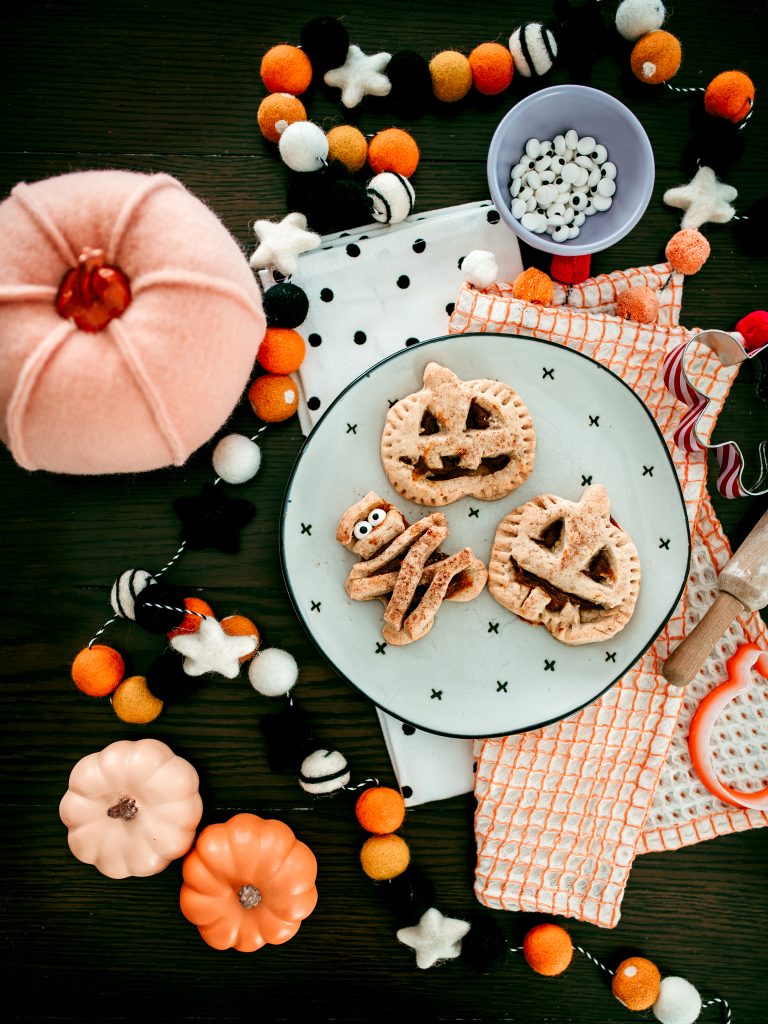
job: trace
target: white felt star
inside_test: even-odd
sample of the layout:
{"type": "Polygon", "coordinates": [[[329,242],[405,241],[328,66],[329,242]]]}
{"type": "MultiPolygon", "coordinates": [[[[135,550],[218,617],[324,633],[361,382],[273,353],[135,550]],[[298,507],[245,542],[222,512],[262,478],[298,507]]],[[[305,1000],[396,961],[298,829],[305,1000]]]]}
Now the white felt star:
{"type": "Polygon", "coordinates": [[[307,221],[304,214],[297,212],[291,212],[278,223],[265,220],[255,221],[254,230],[260,243],[250,258],[250,266],[257,269],[273,267],[286,276],[290,276],[296,272],[298,264],[298,256],[317,247],[320,243],[320,236],[307,230],[307,221]]]}
{"type": "Polygon", "coordinates": [[[734,216],[735,210],[730,204],[737,196],[737,190],[731,186],[719,181],[712,169],[706,166],[701,166],[692,180],[686,185],[673,188],[666,191],[663,198],[667,205],[686,211],[681,223],[681,228],[698,228],[706,222],[726,223],[734,216]]]}
{"type": "Polygon", "coordinates": [[[416,965],[422,969],[427,969],[440,961],[459,957],[461,950],[461,941],[470,929],[469,923],[456,919],[445,917],[435,908],[431,908],[423,914],[418,925],[401,929],[396,932],[398,940],[416,950],[416,965]]]}
{"type": "Polygon", "coordinates": [[[345,107],[350,108],[357,106],[366,95],[387,96],[391,90],[391,84],[388,78],[382,73],[391,59],[391,54],[383,52],[367,56],[358,46],[353,44],[349,48],[345,62],[342,66],[328,71],[324,77],[325,84],[342,89],[341,100],[345,107]]]}
{"type": "Polygon", "coordinates": [[[256,648],[257,642],[255,636],[242,636],[228,635],[217,620],[207,617],[201,620],[198,631],[190,634],[181,634],[171,639],[171,646],[184,656],[183,669],[189,676],[198,676],[211,672],[217,673],[231,679],[237,677],[241,668],[239,659],[253,652],[256,648]]]}

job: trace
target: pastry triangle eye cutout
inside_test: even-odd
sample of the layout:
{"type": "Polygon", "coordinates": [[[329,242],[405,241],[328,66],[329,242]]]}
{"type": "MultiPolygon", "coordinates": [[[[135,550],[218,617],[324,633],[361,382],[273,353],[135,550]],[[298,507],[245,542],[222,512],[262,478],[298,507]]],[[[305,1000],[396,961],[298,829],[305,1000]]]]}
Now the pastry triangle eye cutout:
{"type": "Polygon", "coordinates": [[[345,582],[345,588],[350,598],[361,601],[379,599],[385,604],[383,638],[391,645],[402,646],[424,637],[431,629],[443,600],[465,602],[476,598],[484,587],[487,577],[486,566],[466,547],[450,557],[439,549],[450,531],[443,513],[432,513],[410,526],[400,511],[374,492],[369,492],[363,499],[345,511],[338,525],[336,539],[361,559],[352,568],[345,582]]]}

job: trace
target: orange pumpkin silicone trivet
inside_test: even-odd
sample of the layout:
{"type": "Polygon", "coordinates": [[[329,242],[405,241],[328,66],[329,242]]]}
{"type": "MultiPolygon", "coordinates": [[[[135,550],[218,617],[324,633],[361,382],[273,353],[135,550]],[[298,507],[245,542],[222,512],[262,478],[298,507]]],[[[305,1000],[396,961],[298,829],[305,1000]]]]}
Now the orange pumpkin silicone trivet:
{"type": "Polygon", "coordinates": [[[185,857],[180,902],[183,915],[197,927],[204,941],[216,949],[233,948],[242,952],[252,952],[267,944],[282,944],[294,936],[303,920],[314,910],[317,900],[315,882],[317,870],[316,860],[311,850],[296,838],[291,829],[281,821],[263,819],[250,813],[241,813],[222,823],[210,825],[201,832],[194,849],[185,857]]]}
{"type": "Polygon", "coordinates": [[[713,690],[702,700],[691,722],[688,742],[693,765],[703,784],[715,795],[730,805],[757,810],[768,810],[768,787],[758,791],[739,791],[720,781],[716,775],[710,752],[710,739],[716,720],[726,706],[737,697],[749,690],[753,682],[751,674],[753,669],[768,679],[768,651],[764,651],[755,644],[751,643],[741,646],[727,662],[728,679],[713,690]]]}

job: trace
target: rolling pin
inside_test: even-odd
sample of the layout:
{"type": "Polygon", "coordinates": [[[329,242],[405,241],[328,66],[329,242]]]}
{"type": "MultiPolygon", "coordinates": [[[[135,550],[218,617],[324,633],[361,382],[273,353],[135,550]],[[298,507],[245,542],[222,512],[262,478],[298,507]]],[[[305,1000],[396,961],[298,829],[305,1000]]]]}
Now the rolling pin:
{"type": "Polygon", "coordinates": [[[763,609],[768,603],[768,514],[767,510],[722,570],[718,579],[719,594],[704,616],[667,659],[662,670],[664,677],[675,686],[684,687],[695,677],[717,642],[738,615],[763,609]]]}

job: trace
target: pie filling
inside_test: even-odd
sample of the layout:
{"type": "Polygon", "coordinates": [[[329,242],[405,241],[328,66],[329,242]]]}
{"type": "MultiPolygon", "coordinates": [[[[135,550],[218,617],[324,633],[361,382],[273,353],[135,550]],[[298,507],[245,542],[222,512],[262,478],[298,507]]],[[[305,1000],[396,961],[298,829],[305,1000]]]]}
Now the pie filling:
{"type": "Polygon", "coordinates": [[[567,603],[573,604],[583,610],[601,612],[608,610],[603,606],[569,593],[555,586],[551,583],[520,567],[516,560],[510,559],[514,575],[514,580],[522,585],[540,589],[551,597],[545,609],[551,612],[557,612],[563,609],[567,603]]]}
{"type": "MultiPolygon", "coordinates": [[[[492,412],[479,403],[476,399],[472,399],[469,407],[464,430],[481,430],[488,429],[491,425],[493,416],[492,412]]],[[[419,430],[419,436],[438,434],[441,428],[440,422],[428,408],[423,414],[419,430]]]]}
{"type": "Polygon", "coordinates": [[[511,455],[502,454],[497,456],[484,457],[476,468],[468,468],[459,466],[461,456],[442,456],[442,468],[433,468],[428,466],[422,455],[415,462],[413,458],[406,456],[400,456],[400,462],[413,467],[413,478],[421,477],[427,480],[449,480],[464,477],[474,477],[491,475],[505,469],[512,459],[511,455]]]}
{"type": "MultiPolygon", "coordinates": [[[[454,575],[449,584],[444,599],[449,599],[458,593],[473,586],[472,574],[468,570],[464,569],[454,575]]],[[[374,580],[377,576],[400,571],[402,564],[402,558],[397,558],[386,564],[373,573],[370,578],[374,580]]],[[[413,598],[406,613],[406,617],[412,612],[426,592],[428,585],[417,587],[413,598]]],[[[424,568],[444,560],[450,556],[441,552],[433,552],[426,560],[424,568]]]]}

